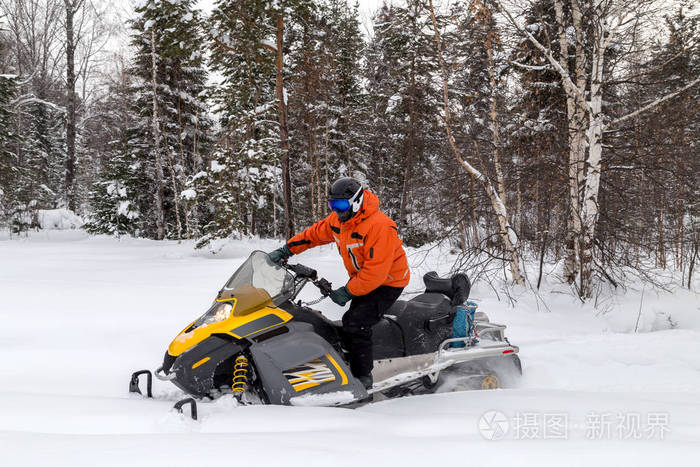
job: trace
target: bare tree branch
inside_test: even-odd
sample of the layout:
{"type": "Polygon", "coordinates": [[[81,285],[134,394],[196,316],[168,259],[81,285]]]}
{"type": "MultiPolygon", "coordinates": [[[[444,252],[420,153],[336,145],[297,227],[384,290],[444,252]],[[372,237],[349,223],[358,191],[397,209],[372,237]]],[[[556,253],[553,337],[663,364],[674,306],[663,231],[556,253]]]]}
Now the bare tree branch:
{"type": "Polygon", "coordinates": [[[681,88],[654,101],[644,106],[639,109],[624,116],[616,119],[610,122],[603,127],[607,129],[618,124],[635,117],[640,114],[647,111],[660,104],[674,97],[697,84],[700,83],[700,76],[694,80],[681,88]]]}

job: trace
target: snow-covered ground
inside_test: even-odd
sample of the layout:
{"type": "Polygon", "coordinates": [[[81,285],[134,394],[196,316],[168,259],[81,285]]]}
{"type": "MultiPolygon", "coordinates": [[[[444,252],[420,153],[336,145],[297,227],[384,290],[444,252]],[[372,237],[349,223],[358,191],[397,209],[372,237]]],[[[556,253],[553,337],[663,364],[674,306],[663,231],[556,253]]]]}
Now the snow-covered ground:
{"type": "MultiPolygon", "coordinates": [[[[488,285],[477,285],[472,294],[493,320],[508,325],[507,336],[520,347],[525,375],[517,388],[437,394],[380,402],[357,409],[258,406],[236,407],[232,398],[201,405],[197,423],[169,410],[181,393],[166,383],[155,381],[156,400],[144,400],[127,394],[128,377],[134,369],[157,367],[172,336],[205,309],[220,286],[253,249],[271,250],[278,245],[273,241],[243,241],[228,244],[216,254],[194,251],[189,243],[89,237],[79,231],[42,231],[24,239],[0,239],[0,450],[3,466],[164,465],[339,465],[618,466],[696,465],[700,460],[700,298],[684,289],[663,295],[641,290],[607,298],[604,314],[561,292],[553,279],[538,300],[530,291],[511,292],[519,299],[514,307],[498,298],[488,285]],[[503,437],[495,428],[508,429],[503,437]]],[[[336,285],[347,280],[339,258],[332,248],[320,248],[294,258],[315,267],[336,285]]],[[[423,263],[417,251],[411,255],[413,280],[407,291],[419,291],[421,275],[432,267],[448,270],[451,259],[436,253],[423,263]]],[[[327,299],[317,307],[336,319],[343,311],[327,299]]],[[[319,294],[309,288],[303,298],[312,300],[319,294]]]]}

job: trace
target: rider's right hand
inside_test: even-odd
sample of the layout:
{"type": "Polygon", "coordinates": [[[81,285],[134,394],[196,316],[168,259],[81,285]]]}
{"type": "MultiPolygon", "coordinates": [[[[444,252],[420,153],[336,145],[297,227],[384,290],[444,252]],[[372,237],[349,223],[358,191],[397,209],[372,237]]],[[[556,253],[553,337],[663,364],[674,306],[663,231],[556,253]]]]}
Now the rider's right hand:
{"type": "Polygon", "coordinates": [[[285,260],[292,256],[292,253],[286,243],[284,246],[273,251],[267,254],[273,263],[278,263],[282,260],[285,260]]]}

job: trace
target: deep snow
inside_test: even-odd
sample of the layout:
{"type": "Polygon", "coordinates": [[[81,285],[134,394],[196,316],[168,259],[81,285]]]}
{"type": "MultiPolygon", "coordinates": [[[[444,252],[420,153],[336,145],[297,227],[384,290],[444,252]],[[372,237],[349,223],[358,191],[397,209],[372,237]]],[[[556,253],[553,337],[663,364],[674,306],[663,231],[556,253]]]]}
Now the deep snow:
{"type": "MultiPolygon", "coordinates": [[[[42,231],[21,239],[0,239],[0,451],[3,465],[297,465],[565,465],[696,465],[700,458],[700,299],[682,288],[669,295],[638,291],[608,297],[604,314],[561,292],[553,279],[537,301],[530,291],[511,291],[519,299],[514,307],[497,299],[489,286],[477,284],[472,294],[493,321],[508,325],[507,336],[520,347],[525,375],[516,389],[436,394],[381,402],[355,409],[256,406],[239,407],[228,397],[200,406],[200,421],[194,422],[169,410],[181,394],[172,386],[155,380],[155,402],[128,395],[127,382],[132,370],[157,367],[171,338],[206,308],[220,286],[253,249],[271,250],[278,245],[273,241],[237,241],[226,245],[216,254],[193,250],[191,244],[88,236],[78,231],[42,231]],[[502,413],[509,429],[502,440],[491,441],[488,421],[495,411],[502,413]]],[[[314,267],[336,285],[347,280],[338,256],[329,246],[293,258],[314,267]]],[[[436,251],[424,262],[419,251],[411,254],[413,280],[407,291],[419,291],[421,274],[437,266],[443,272],[450,268],[451,257],[436,251]]],[[[343,311],[327,299],[317,306],[331,318],[338,318],[343,311]]],[[[309,300],[319,296],[310,286],[302,298],[309,300]]]]}

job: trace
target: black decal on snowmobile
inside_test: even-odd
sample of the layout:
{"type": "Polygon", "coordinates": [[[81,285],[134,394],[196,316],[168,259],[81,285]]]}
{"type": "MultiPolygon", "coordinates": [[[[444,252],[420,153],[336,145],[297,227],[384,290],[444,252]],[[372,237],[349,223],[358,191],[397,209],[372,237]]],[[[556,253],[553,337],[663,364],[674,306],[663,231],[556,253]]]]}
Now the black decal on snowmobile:
{"type": "Polygon", "coordinates": [[[264,333],[258,335],[253,338],[255,342],[259,343],[271,338],[287,333],[289,330],[286,326],[281,326],[264,333]]]}
{"type": "Polygon", "coordinates": [[[241,337],[244,337],[253,333],[284,322],[284,320],[278,316],[273,314],[269,314],[231,330],[231,333],[241,337]]]}
{"type": "Polygon", "coordinates": [[[298,392],[308,388],[317,386],[323,383],[336,381],[336,377],[326,363],[319,358],[311,361],[304,364],[284,371],[284,375],[288,383],[298,392]]]}

